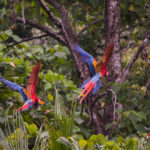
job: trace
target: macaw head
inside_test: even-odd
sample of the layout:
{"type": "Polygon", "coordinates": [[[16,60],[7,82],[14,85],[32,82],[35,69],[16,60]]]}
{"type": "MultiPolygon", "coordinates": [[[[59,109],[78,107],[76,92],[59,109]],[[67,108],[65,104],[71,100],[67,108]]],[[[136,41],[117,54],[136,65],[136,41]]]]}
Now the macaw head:
{"type": "Polygon", "coordinates": [[[44,104],[45,102],[39,99],[38,103],[40,104],[44,104]]]}
{"type": "Polygon", "coordinates": [[[33,99],[32,97],[32,101],[34,102],[34,107],[37,108],[38,108],[39,104],[45,104],[45,102],[41,100],[36,96],[35,95],[33,99]]]}
{"type": "Polygon", "coordinates": [[[36,103],[40,104],[44,104],[45,102],[41,100],[40,100],[37,96],[35,100],[36,102],[36,103]]]}

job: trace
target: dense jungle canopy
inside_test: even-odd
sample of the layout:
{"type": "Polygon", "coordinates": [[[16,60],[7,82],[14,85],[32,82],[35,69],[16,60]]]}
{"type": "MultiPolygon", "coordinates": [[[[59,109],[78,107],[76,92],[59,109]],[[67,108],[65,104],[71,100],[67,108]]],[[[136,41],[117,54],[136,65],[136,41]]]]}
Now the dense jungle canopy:
{"type": "Polygon", "coordinates": [[[36,87],[36,95],[46,104],[36,107],[36,105],[25,111],[15,112],[24,104],[24,100],[18,92],[12,90],[2,82],[0,82],[0,149],[15,150],[27,150],[31,149],[38,150],[111,150],[123,150],[150,149],[149,138],[147,136],[150,132],[150,34],[150,0],[145,0],[68,0],[0,0],[0,76],[8,80],[16,83],[24,88],[29,87],[29,80],[32,69],[36,63],[40,62],[41,67],[36,87]],[[92,76],[89,70],[88,64],[84,62],[80,54],[75,50],[74,45],[78,45],[95,58],[98,62],[102,62],[105,50],[112,42],[114,46],[111,57],[106,67],[108,72],[103,78],[100,78],[102,84],[98,91],[93,95],[91,91],[83,102],[79,103],[80,99],[78,97],[82,90],[81,85],[92,76]]]}

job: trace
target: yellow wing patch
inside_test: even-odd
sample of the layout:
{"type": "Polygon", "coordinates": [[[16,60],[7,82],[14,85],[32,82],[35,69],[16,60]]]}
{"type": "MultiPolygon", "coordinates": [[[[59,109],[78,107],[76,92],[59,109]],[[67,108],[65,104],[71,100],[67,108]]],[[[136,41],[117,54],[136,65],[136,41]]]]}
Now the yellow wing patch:
{"type": "Polygon", "coordinates": [[[98,64],[96,60],[94,59],[93,63],[94,67],[95,69],[97,65],[98,64]]]}
{"type": "Polygon", "coordinates": [[[24,92],[27,97],[27,93],[26,89],[23,89],[24,92]]]}

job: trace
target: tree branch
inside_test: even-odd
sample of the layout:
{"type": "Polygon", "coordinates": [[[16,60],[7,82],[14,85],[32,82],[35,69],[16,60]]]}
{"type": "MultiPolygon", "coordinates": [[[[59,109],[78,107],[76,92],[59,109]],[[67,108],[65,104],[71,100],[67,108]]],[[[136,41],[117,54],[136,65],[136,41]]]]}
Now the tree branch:
{"type": "Polygon", "coordinates": [[[124,82],[126,79],[131,68],[137,59],[141,51],[145,48],[147,43],[148,43],[148,41],[150,38],[150,31],[149,31],[147,36],[145,38],[143,42],[136,52],[135,53],[133,57],[127,66],[124,70],[122,76],[118,81],[120,83],[124,82]]]}
{"type": "Polygon", "coordinates": [[[79,56],[74,50],[72,46],[72,44],[77,43],[78,43],[78,39],[75,33],[72,28],[72,26],[69,19],[68,15],[68,11],[66,9],[63,5],[61,5],[54,0],[47,0],[47,2],[53,6],[54,7],[55,7],[58,12],[59,12],[61,20],[61,24],[62,26],[61,31],[67,44],[68,48],[69,48],[75,63],[80,74],[80,77],[81,81],[84,81],[88,79],[90,75],[89,76],[89,71],[87,67],[81,60],[79,56]]]}
{"type": "Polygon", "coordinates": [[[70,39],[71,42],[73,43],[77,43],[78,41],[78,39],[75,33],[72,28],[72,26],[69,19],[68,15],[68,11],[67,10],[64,6],[65,5],[61,5],[54,0],[47,0],[47,2],[56,8],[60,15],[61,20],[61,24],[63,24],[63,26],[65,30],[65,31],[70,39]]]}
{"type": "Polygon", "coordinates": [[[116,119],[116,102],[117,98],[116,94],[112,89],[108,89],[107,92],[111,92],[112,96],[113,110],[113,121],[117,120],[116,119]]]}
{"type": "Polygon", "coordinates": [[[25,29],[25,21],[24,8],[24,0],[22,0],[22,15],[24,27],[25,29]]]}
{"type": "Polygon", "coordinates": [[[95,98],[93,102],[92,100],[91,107],[94,107],[95,104],[99,99],[100,98],[104,96],[106,96],[107,92],[103,92],[105,93],[98,93],[95,97],[95,98]]]}
{"type": "MultiPolygon", "coordinates": [[[[40,30],[46,33],[50,36],[57,40],[64,45],[66,45],[66,43],[62,36],[61,36],[57,33],[53,31],[53,30],[46,26],[42,26],[42,25],[38,23],[28,19],[25,20],[26,24],[27,24],[39,29],[40,30]]],[[[17,22],[23,23],[23,19],[19,17],[17,17],[16,19],[16,23],[17,22]]]]}
{"type": "Polygon", "coordinates": [[[104,19],[99,19],[95,20],[88,24],[79,32],[77,36],[80,37],[82,33],[86,30],[88,29],[86,28],[88,28],[94,24],[95,24],[101,21],[104,21],[104,19]]]}
{"type": "Polygon", "coordinates": [[[59,9],[60,5],[54,0],[47,0],[48,4],[49,3],[57,9],[59,9]]]}
{"type": "Polygon", "coordinates": [[[8,46],[2,50],[4,50],[10,47],[12,47],[21,43],[25,42],[36,39],[41,38],[48,36],[50,35],[47,34],[42,34],[44,35],[36,36],[37,37],[26,38],[18,42],[14,43],[10,45],[6,45],[8,46]]]}
{"type": "Polygon", "coordinates": [[[120,33],[122,33],[126,31],[136,27],[140,25],[140,23],[138,23],[136,24],[131,26],[121,30],[120,33]]]}
{"type": "Polygon", "coordinates": [[[43,0],[37,0],[40,4],[44,10],[45,10],[49,17],[55,24],[58,28],[61,28],[61,24],[59,20],[58,21],[58,17],[57,19],[54,15],[46,5],[43,0]]]}

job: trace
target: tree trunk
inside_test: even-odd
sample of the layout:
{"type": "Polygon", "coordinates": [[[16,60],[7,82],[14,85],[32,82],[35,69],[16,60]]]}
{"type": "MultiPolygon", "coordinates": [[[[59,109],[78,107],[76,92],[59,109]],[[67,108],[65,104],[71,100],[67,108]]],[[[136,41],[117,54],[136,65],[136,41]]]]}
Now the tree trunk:
{"type": "MultiPolygon", "coordinates": [[[[113,42],[114,43],[114,47],[112,56],[107,67],[107,69],[109,73],[107,80],[110,81],[117,81],[121,74],[121,61],[120,44],[120,0],[106,0],[105,9],[105,24],[106,38],[105,43],[106,47],[111,43],[113,42]]],[[[113,123],[114,119],[114,108],[111,100],[108,101],[108,98],[106,98],[106,101],[104,113],[104,118],[103,118],[105,125],[108,123],[113,123]]],[[[106,131],[105,130],[105,135],[111,135],[111,132],[114,127],[114,125],[112,125],[111,128],[106,131]]]]}
{"type": "Polygon", "coordinates": [[[120,0],[106,0],[105,9],[105,24],[106,38],[105,43],[106,47],[111,43],[113,42],[114,43],[114,47],[113,54],[111,58],[110,62],[108,66],[108,70],[110,75],[109,74],[108,79],[112,81],[117,80],[121,73],[121,61],[120,44],[120,0]]]}

